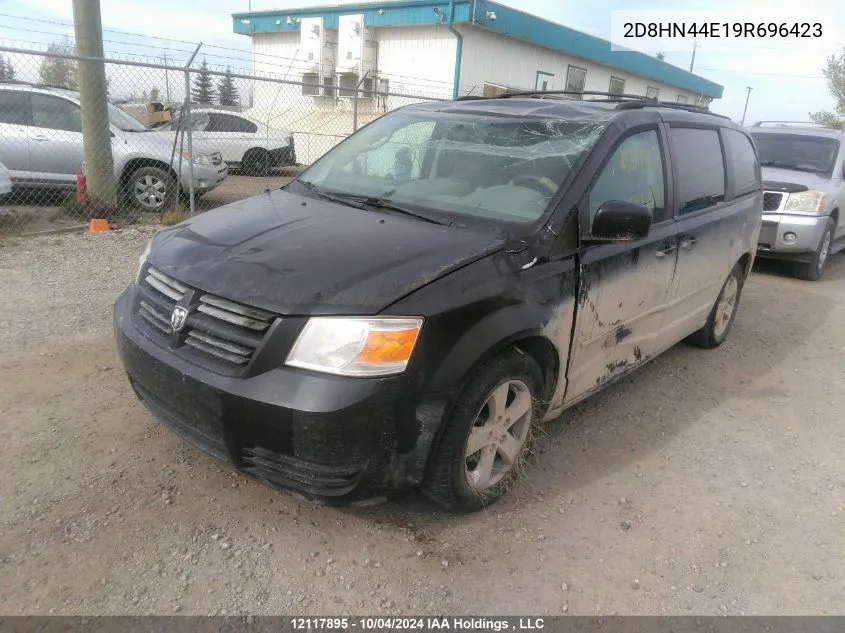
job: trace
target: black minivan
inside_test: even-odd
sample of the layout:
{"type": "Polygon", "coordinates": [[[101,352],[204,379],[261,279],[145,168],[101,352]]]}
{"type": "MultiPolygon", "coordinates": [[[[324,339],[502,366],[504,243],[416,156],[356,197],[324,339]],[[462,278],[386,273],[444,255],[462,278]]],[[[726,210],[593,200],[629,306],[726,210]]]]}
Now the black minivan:
{"type": "Polygon", "coordinates": [[[341,142],[287,186],[203,214],[158,233],[142,256],[136,282],[119,297],[114,314],[117,344],[135,393],[158,419],[193,444],[263,482],[324,503],[353,504],[384,498],[393,490],[417,486],[448,509],[475,510],[495,500],[513,485],[537,427],[684,339],[711,349],[726,339],[756,252],[763,202],[759,162],[749,134],[729,120],[699,108],[637,99],[580,101],[541,94],[417,104],[388,113],[341,142]]]}

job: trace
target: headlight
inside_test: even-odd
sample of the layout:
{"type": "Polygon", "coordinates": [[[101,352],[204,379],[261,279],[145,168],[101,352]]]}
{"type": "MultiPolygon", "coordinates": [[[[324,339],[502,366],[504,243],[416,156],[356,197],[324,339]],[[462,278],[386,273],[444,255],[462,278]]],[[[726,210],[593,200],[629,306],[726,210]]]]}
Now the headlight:
{"type": "MultiPolygon", "coordinates": [[[[195,164],[211,166],[213,164],[210,157],[205,155],[200,155],[194,154],[192,162],[195,164]]],[[[189,150],[183,148],[182,152],[182,156],[184,160],[191,160],[191,154],[189,150]]]]}
{"type": "Polygon", "coordinates": [[[784,212],[816,214],[824,211],[827,197],[825,193],[821,191],[810,190],[801,192],[789,194],[786,204],[784,208],[784,212]]]}
{"type": "Polygon", "coordinates": [[[139,258],[139,262],[138,269],[136,273],[136,285],[140,283],[141,272],[145,263],[150,252],[152,243],[152,238],[147,244],[143,252],[139,258]]]}
{"type": "Polygon", "coordinates": [[[406,369],[423,322],[422,318],[390,318],[312,317],[307,323],[293,347],[286,361],[286,365],[328,373],[349,376],[382,376],[401,373],[406,369]]]}

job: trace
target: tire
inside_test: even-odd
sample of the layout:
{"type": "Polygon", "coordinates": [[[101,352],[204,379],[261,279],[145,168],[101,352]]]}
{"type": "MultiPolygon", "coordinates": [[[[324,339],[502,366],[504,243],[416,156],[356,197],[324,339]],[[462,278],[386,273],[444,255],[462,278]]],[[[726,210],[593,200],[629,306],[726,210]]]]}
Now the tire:
{"type": "Polygon", "coordinates": [[[424,493],[446,509],[461,512],[476,511],[496,501],[512,487],[525,467],[533,437],[533,431],[540,419],[541,409],[538,402],[543,382],[540,368],[530,355],[511,349],[485,363],[464,388],[448,418],[441,437],[434,450],[432,461],[423,484],[424,493]],[[468,455],[470,437],[480,449],[468,455]],[[489,427],[499,419],[503,421],[494,428],[489,427]],[[513,416],[508,426],[508,410],[513,416]],[[502,414],[495,414],[498,405],[502,414]]]}
{"type": "Polygon", "coordinates": [[[150,166],[140,168],[133,172],[127,182],[126,190],[131,202],[135,208],[142,211],[159,212],[169,209],[175,204],[178,194],[175,178],[169,172],[162,168],[150,166]]]}
{"type": "Polygon", "coordinates": [[[745,274],[741,264],[737,263],[729,274],[721,290],[704,326],[688,338],[688,342],[705,349],[712,349],[721,345],[726,339],[735,319],[745,278],[745,274]]]}
{"type": "Polygon", "coordinates": [[[247,151],[243,158],[242,164],[244,173],[249,176],[262,177],[266,177],[270,172],[270,154],[264,149],[254,148],[247,151]]]}
{"type": "Polygon", "coordinates": [[[833,218],[828,218],[822,238],[810,262],[797,262],[794,264],[793,273],[796,277],[810,281],[818,281],[822,276],[830,257],[835,225],[833,218]]]}

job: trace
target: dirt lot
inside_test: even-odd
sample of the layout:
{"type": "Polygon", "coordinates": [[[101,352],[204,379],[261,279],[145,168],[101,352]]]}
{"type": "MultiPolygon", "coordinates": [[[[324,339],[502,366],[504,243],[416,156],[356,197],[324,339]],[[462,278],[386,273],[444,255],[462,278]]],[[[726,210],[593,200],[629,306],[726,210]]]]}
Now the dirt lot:
{"type": "Polygon", "coordinates": [[[150,229],[139,228],[100,236],[81,235],[7,240],[0,247],[0,495],[0,614],[312,613],[761,614],[845,614],[845,427],[841,411],[845,401],[845,256],[836,256],[822,283],[801,282],[787,278],[779,266],[759,266],[746,287],[736,326],[724,347],[708,352],[681,345],[551,424],[539,455],[520,491],[487,512],[452,518],[415,496],[388,505],[356,510],[326,509],[295,500],[232,473],[160,427],[133,397],[113,351],[110,305],[132,277],[150,229]]]}

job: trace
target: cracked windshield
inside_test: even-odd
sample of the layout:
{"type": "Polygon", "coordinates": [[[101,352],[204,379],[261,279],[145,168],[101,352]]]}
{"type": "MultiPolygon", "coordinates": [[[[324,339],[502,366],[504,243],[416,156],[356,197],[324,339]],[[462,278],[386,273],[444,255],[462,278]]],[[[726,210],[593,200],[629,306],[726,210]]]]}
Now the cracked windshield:
{"type": "Polygon", "coordinates": [[[506,222],[527,223],[538,219],[579,158],[593,146],[604,128],[605,123],[536,118],[520,119],[464,117],[433,112],[408,114],[402,113],[385,116],[338,146],[302,175],[300,182],[326,194],[355,196],[366,201],[389,201],[395,205],[408,205],[453,216],[473,217],[506,222]]]}

